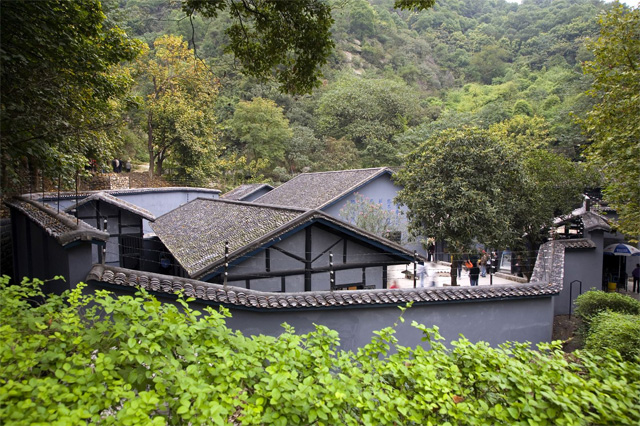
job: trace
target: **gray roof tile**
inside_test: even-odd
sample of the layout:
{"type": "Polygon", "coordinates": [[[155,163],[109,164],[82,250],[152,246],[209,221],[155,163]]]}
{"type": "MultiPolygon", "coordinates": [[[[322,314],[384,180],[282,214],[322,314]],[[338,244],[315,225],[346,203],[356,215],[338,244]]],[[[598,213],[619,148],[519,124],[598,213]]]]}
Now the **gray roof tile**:
{"type": "Polygon", "coordinates": [[[102,201],[113,205],[119,208],[129,211],[150,221],[155,221],[155,217],[152,213],[145,209],[123,200],[103,191],[91,195],[81,200],[76,204],[66,209],[67,212],[92,201],[102,201]]]}
{"type": "Polygon", "coordinates": [[[89,225],[85,222],[63,212],[58,212],[50,207],[23,197],[19,197],[6,203],[8,206],[19,211],[44,230],[49,235],[54,238],[63,246],[79,240],[86,241],[96,240],[101,241],[107,241],[110,235],[89,225]]]}
{"type": "Polygon", "coordinates": [[[229,254],[244,249],[270,233],[287,224],[302,215],[305,211],[222,200],[196,199],[158,218],[151,226],[154,231],[174,257],[191,277],[198,276],[206,272],[207,268],[225,258],[225,242],[229,242],[229,254]]]}
{"type": "Polygon", "coordinates": [[[228,192],[222,195],[221,194],[221,198],[229,200],[242,201],[247,197],[260,190],[264,188],[273,189],[272,185],[264,184],[243,184],[228,192]]]}
{"type": "Polygon", "coordinates": [[[392,172],[387,168],[362,169],[301,174],[253,201],[260,204],[294,207],[308,209],[321,209],[357,189],[361,186],[379,175],[392,172]]]}
{"type": "Polygon", "coordinates": [[[87,281],[126,287],[139,287],[159,293],[173,294],[178,291],[184,291],[186,295],[200,300],[220,303],[233,307],[267,310],[327,308],[356,306],[397,305],[412,302],[419,304],[426,303],[447,303],[465,301],[553,296],[561,291],[561,284],[553,283],[536,283],[467,287],[455,287],[412,289],[386,289],[326,291],[298,293],[272,293],[228,286],[181,278],[125,269],[106,265],[95,264],[87,277],[87,281]]]}
{"type": "Polygon", "coordinates": [[[224,260],[224,243],[229,242],[229,261],[233,261],[305,223],[315,220],[323,220],[344,229],[365,239],[382,245],[388,249],[386,253],[395,253],[405,260],[413,258],[413,252],[395,243],[367,232],[319,211],[295,209],[226,200],[196,199],[158,218],[150,225],[156,234],[174,257],[192,278],[201,278],[221,265],[224,260]]]}

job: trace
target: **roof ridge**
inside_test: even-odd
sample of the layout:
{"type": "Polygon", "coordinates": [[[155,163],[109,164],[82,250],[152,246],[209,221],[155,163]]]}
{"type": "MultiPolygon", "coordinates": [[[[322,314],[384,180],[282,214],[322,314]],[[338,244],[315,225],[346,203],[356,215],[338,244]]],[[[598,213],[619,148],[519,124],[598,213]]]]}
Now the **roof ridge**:
{"type": "Polygon", "coordinates": [[[249,309],[296,309],[307,308],[311,309],[326,308],[368,306],[402,305],[408,302],[425,303],[456,303],[500,299],[551,296],[558,294],[563,284],[540,282],[523,284],[517,283],[491,286],[463,287],[446,287],[354,290],[295,292],[285,293],[269,292],[212,283],[186,278],[139,271],[95,263],[85,280],[125,287],[140,287],[154,292],[174,295],[178,291],[183,291],[185,296],[194,298],[206,303],[219,303],[249,309]]]}

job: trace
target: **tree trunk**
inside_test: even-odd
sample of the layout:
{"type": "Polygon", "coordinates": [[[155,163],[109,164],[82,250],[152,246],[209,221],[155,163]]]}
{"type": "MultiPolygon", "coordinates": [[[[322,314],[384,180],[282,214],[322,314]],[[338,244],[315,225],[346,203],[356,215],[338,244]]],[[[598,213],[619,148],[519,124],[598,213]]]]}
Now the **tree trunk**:
{"type": "Polygon", "coordinates": [[[148,141],[149,163],[149,177],[153,179],[154,173],[154,161],[153,138],[152,115],[151,111],[148,114],[148,141]]]}
{"type": "Polygon", "coordinates": [[[457,256],[452,254],[451,257],[451,267],[450,272],[451,282],[451,286],[458,286],[457,279],[457,270],[458,262],[461,262],[460,261],[457,257],[457,256]]]}

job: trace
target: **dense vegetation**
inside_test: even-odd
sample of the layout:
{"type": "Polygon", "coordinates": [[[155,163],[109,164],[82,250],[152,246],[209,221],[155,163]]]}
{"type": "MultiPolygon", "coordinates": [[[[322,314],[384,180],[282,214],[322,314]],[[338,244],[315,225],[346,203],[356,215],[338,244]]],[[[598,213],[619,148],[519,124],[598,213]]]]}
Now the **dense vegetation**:
{"type": "Polygon", "coordinates": [[[576,300],[576,315],[580,320],[579,336],[582,340],[586,349],[593,353],[603,354],[612,349],[618,351],[624,359],[637,362],[640,358],[640,302],[628,296],[616,293],[607,293],[600,291],[590,291],[579,296],[576,300]]]}
{"type": "Polygon", "coordinates": [[[556,151],[577,159],[587,141],[570,115],[583,116],[593,103],[585,93],[592,81],[582,73],[581,62],[592,57],[584,45],[585,38],[598,35],[597,14],[606,7],[602,2],[581,0],[527,1],[520,5],[503,1],[441,0],[431,9],[420,12],[393,9],[393,0],[332,2],[334,23],[331,30],[335,49],[323,70],[325,78],[323,86],[307,96],[283,95],[273,84],[260,82],[243,74],[223,48],[226,38],[223,30],[232,18],[221,11],[214,20],[206,20],[195,14],[192,25],[184,19],[178,4],[171,8],[167,2],[122,1],[124,25],[130,33],[150,44],[162,34],[171,33],[189,39],[201,58],[212,59],[212,69],[221,82],[217,118],[220,123],[221,144],[229,155],[248,153],[246,144],[224,124],[232,119],[239,101],[250,101],[257,97],[272,99],[287,117],[295,137],[316,138],[304,152],[286,152],[294,161],[285,161],[284,157],[270,158],[271,165],[261,171],[269,178],[287,177],[271,173],[278,166],[291,175],[304,169],[321,170],[333,167],[313,155],[333,140],[342,140],[337,153],[351,159],[344,167],[402,165],[403,156],[436,131],[465,124],[486,127],[517,115],[539,116],[549,124],[548,145],[556,151]],[[348,152],[355,149],[361,155],[349,156],[348,152]]]}
{"type": "Polygon", "coordinates": [[[149,162],[151,169],[187,184],[214,186],[224,190],[245,181],[285,181],[298,172],[377,166],[402,166],[408,154],[444,129],[471,126],[485,129],[524,116],[538,123],[525,129],[544,139],[544,149],[572,160],[582,160],[584,155],[603,169],[607,197],[622,214],[621,228],[637,236],[640,186],[634,160],[638,155],[637,111],[638,51],[638,11],[596,0],[525,0],[520,4],[497,0],[317,0],[238,2],[230,0],[173,2],[165,0],[111,0],[86,2],[53,0],[47,9],[30,2],[2,2],[3,190],[17,188],[20,177],[42,171],[50,179],[72,175],[92,158],[105,167],[113,157],[149,162]],[[168,55],[169,44],[182,50],[168,55]],[[141,50],[137,38],[147,47],[141,50]]]}
{"type": "Polygon", "coordinates": [[[337,424],[416,425],[588,425],[637,424],[640,420],[640,370],[637,358],[626,362],[613,350],[597,356],[586,351],[565,355],[556,344],[541,344],[534,350],[525,343],[507,343],[498,348],[460,338],[445,348],[436,329],[413,323],[424,333],[423,346],[407,347],[397,344],[392,326],[376,332],[371,342],[356,353],[341,351],[337,333],[319,325],[315,331],[301,336],[285,324],[281,336],[244,336],[225,327],[226,312],[206,308],[206,313],[195,311],[179,298],[180,309],[172,304],[159,302],[145,292],[118,298],[103,290],[89,297],[79,288],[62,296],[42,296],[38,282],[23,281],[20,285],[8,285],[8,277],[0,278],[0,339],[6,343],[0,346],[0,420],[7,425],[53,424],[218,425],[226,424],[323,425],[337,424]]]}

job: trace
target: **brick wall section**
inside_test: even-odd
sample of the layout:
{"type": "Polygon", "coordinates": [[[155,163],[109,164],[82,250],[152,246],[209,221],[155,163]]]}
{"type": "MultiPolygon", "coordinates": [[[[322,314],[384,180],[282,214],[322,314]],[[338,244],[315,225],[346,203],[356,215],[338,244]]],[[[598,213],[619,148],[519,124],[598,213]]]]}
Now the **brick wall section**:
{"type": "Polygon", "coordinates": [[[130,189],[130,181],[129,176],[118,174],[111,174],[109,177],[109,189],[113,190],[130,189]]]}

